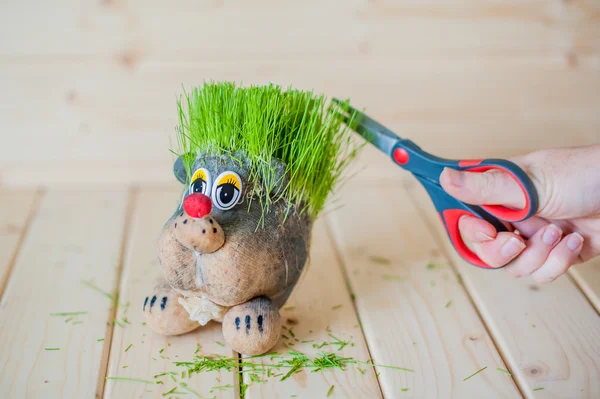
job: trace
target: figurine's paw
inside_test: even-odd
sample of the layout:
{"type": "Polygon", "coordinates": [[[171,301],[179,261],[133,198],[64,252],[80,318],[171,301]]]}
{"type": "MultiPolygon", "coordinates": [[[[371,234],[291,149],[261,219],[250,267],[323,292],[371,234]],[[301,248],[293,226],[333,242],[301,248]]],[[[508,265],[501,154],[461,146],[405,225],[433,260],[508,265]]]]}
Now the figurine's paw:
{"type": "Polygon", "coordinates": [[[263,297],[258,297],[246,303],[232,307],[225,316],[222,325],[224,337],[228,344],[237,352],[248,355],[255,355],[262,354],[268,351],[276,344],[279,339],[281,331],[281,319],[278,309],[274,307],[270,299],[263,297]]]}
{"type": "Polygon", "coordinates": [[[156,286],[151,295],[146,296],[143,303],[143,310],[146,322],[154,331],[162,335],[179,335],[193,330],[199,326],[198,322],[189,319],[189,315],[185,309],[179,304],[178,299],[183,297],[171,288],[168,284],[163,283],[156,286]]]}

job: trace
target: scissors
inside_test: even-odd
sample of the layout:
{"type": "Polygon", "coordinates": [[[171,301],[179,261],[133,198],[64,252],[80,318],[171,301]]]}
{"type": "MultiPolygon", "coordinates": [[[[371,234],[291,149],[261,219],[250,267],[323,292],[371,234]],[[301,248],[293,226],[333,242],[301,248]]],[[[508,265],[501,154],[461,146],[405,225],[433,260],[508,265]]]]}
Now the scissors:
{"type": "Polygon", "coordinates": [[[455,249],[464,260],[476,266],[488,269],[492,268],[471,251],[462,240],[458,226],[459,219],[466,214],[488,221],[499,232],[509,230],[502,221],[515,222],[524,220],[534,215],[538,209],[538,196],[532,181],[522,169],[512,162],[501,159],[453,160],[440,158],[424,151],[412,141],[400,137],[387,128],[363,113],[336,99],[332,99],[342,107],[344,123],[388,156],[397,165],[411,172],[427,191],[442,220],[450,240],[455,249]],[[499,205],[472,205],[461,202],[444,191],[439,182],[440,175],[445,167],[461,171],[480,173],[490,170],[499,170],[509,174],[512,179],[518,183],[526,199],[526,203],[524,209],[513,209],[499,205]]]}

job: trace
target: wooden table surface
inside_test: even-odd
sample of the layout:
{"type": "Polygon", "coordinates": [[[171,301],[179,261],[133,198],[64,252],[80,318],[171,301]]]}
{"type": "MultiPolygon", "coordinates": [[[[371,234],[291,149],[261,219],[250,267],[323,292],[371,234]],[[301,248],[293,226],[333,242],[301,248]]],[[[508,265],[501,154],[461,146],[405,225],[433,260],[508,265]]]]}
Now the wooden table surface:
{"type": "MultiPolygon", "coordinates": [[[[238,356],[225,346],[219,323],[212,324],[180,337],[156,336],[143,322],[141,303],[160,274],[155,255],[155,242],[159,229],[175,207],[179,194],[177,187],[99,187],[77,190],[0,191],[0,398],[87,398],[240,397],[240,384],[249,384],[245,398],[310,398],[339,397],[372,398],[600,398],[600,260],[578,266],[550,285],[536,285],[528,279],[515,280],[502,271],[481,270],[463,262],[451,248],[428,197],[416,182],[401,185],[358,178],[346,183],[336,195],[342,206],[323,215],[314,226],[310,268],[281,313],[298,341],[286,333],[274,350],[285,356],[291,349],[313,356],[320,351],[311,345],[338,338],[349,343],[340,350],[334,345],[324,349],[343,357],[405,368],[413,371],[351,365],[345,371],[301,372],[286,380],[264,377],[264,383],[249,381],[249,374],[223,370],[180,379],[181,369],[172,362],[191,360],[200,345],[200,354],[238,356]],[[132,378],[151,383],[112,380],[105,377],[132,378]],[[178,372],[176,378],[154,376],[168,371],[178,372]],[[109,297],[119,293],[119,304],[115,310],[109,297]],[[191,391],[183,390],[178,384],[183,381],[191,391]],[[182,394],[166,394],[174,388],[182,394]],[[483,368],[481,372],[466,380],[469,375],[483,368]]],[[[268,357],[252,361],[269,363],[268,357]]]]}

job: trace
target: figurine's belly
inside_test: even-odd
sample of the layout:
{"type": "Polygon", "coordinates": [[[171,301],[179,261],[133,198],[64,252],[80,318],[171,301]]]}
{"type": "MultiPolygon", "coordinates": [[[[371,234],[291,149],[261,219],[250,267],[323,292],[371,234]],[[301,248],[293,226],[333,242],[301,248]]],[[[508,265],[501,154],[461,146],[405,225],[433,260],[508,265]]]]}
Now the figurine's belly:
{"type": "MultiPolygon", "coordinates": [[[[284,224],[275,228],[227,235],[225,243],[217,252],[199,255],[197,266],[202,279],[202,290],[216,303],[226,306],[233,306],[262,295],[270,298],[279,297],[287,292],[286,297],[298,280],[307,261],[310,236],[310,225],[297,217],[289,217],[284,224]]],[[[273,213],[267,215],[266,223],[276,227],[279,221],[270,219],[275,218],[273,213]]]]}
{"type": "Polygon", "coordinates": [[[229,306],[240,304],[261,295],[272,297],[296,282],[303,265],[294,264],[292,265],[270,246],[264,246],[267,248],[255,248],[250,252],[245,247],[226,245],[218,251],[212,254],[204,254],[199,256],[197,262],[197,286],[201,291],[206,293],[211,300],[220,305],[229,306]],[[252,253],[252,256],[244,256],[244,254],[252,253]]]}

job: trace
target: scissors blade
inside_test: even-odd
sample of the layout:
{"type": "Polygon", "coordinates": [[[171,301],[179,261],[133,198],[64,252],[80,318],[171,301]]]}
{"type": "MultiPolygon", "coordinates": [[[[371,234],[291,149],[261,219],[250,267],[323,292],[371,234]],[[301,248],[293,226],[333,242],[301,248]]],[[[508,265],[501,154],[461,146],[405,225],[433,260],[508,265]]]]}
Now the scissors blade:
{"type": "Polygon", "coordinates": [[[333,101],[341,105],[342,110],[348,114],[341,114],[345,124],[355,131],[369,142],[378,148],[383,152],[389,156],[391,156],[394,148],[401,139],[401,138],[387,128],[366,115],[360,111],[334,98],[333,101]]]}

